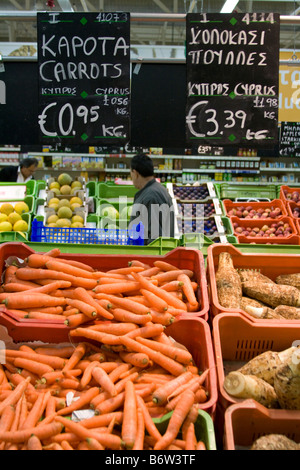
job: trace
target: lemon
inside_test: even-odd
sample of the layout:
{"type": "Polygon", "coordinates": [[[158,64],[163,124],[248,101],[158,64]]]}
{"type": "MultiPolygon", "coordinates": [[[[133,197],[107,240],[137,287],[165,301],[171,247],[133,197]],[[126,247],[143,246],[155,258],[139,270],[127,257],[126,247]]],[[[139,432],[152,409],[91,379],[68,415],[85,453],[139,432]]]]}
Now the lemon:
{"type": "Polygon", "coordinates": [[[70,195],[71,193],[71,186],[67,185],[63,185],[62,187],[61,185],[60,191],[62,195],[70,195]]]}
{"type": "Polygon", "coordinates": [[[23,201],[16,203],[14,209],[20,215],[24,213],[29,212],[29,206],[23,201]]]}
{"type": "Polygon", "coordinates": [[[81,182],[76,180],[77,181],[73,181],[71,184],[71,188],[74,189],[80,189],[82,188],[82,184],[81,182]]]}
{"type": "Polygon", "coordinates": [[[13,208],[12,204],[8,203],[3,203],[0,208],[0,212],[6,214],[7,216],[11,213],[14,212],[14,206],[13,208]]]}
{"type": "Polygon", "coordinates": [[[0,213],[0,223],[5,221],[9,218],[8,217],[5,213],[0,213]]]}
{"type": "Polygon", "coordinates": [[[80,208],[82,206],[78,203],[73,203],[72,205],[71,203],[71,208],[72,212],[74,212],[76,208],[80,208]]]}
{"type": "Polygon", "coordinates": [[[73,222],[71,223],[79,222],[83,224],[84,222],[83,216],[82,218],[80,215],[74,215],[71,220],[73,222]]]}
{"type": "Polygon", "coordinates": [[[6,221],[5,221],[0,223],[0,232],[11,231],[12,231],[12,225],[10,222],[6,221]]]}
{"type": "Polygon", "coordinates": [[[56,226],[59,227],[65,227],[69,228],[71,224],[71,221],[69,219],[63,218],[65,219],[58,219],[56,223],[56,226]]]}
{"type": "Polygon", "coordinates": [[[51,197],[53,198],[49,199],[48,205],[55,204],[59,204],[59,199],[56,197],[51,197]]]}
{"type": "Polygon", "coordinates": [[[70,203],[71,205],[75,203],[78,204],[82,205],[83,203],[82,199],[80,197],[74,196],[70,199],[70,203]]]}
{"type": "Polygon", "coordinates": [[[72,222],[71,227],[72,228],[83,228],[83,223],[82,223],[78,221],[76,222],[72,222]]]}
{"type": "Polygon", "coordinates": [[[56,223],[59,218],[56,214],[54,214],[50,215],[47,219],[47,224],[54,223],[56,223]]]}
{"type": "Polygon", "coordinates": [[[24,220],[18,220],[13,226],[13,230],[16,231],[26,232],[28,229],[28,223],[24,220]]]}
{"type": "Polygon", "coordinates": [[[22,219],[21,215],[20,214],[16,212],[13,212],[8,216],[7,221],[11,223],[12,225],[13,226],[17,221],[22,219]]]}
{"type": "Polygon", "coordinates": [[[64,207],[60,207],[57,212],[58,218],[63,219],[70,219],[72,216],[72,211],[69,207],[63,206],[64,207]]]}
{"type": "Polygon", "coordinates": [[[60,189],[60,185],[59,182],[55,181],[53,182],[51,182],[49,186],[49,189],[53,190],[54,189],[60,189]]]}
{"type": "Polygon", "coordinates": [[[58,204],[56,203],[51,203],[50,205],[49,203],[49,208],[53,208],[56,212],[58,209],[58,204]]]}
{"type": "Polygon", "coordinates": [[[61,195],[60,190],[60,189],[54,187],[54,188],[51,189],[52,192],[56,195],[61,195]]]}

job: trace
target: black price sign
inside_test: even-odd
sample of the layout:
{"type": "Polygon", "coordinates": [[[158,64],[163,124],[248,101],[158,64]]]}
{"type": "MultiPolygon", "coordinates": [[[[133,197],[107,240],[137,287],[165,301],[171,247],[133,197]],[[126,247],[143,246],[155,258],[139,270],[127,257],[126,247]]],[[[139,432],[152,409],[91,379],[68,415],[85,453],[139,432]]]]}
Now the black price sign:
{"type": "Polygon", "coordinates": [[[187,27],[187,86],[186,131],[187,145],[239,145],[272,146],[278,144],[278,103],[279,81],[279,41],[280,19],[278,14],[266,14],[262,13],[244,14],[234,13],[230,14],[188,14],[186,23],[187,27]]]}
{"type": "Polygon", "coordinates": [[[62,142],[69,144],[124,144],[129,140],[130,128],[130,14],[125,12],[109,13],[70,13],[50,12],[37,14],[38,22],[39,105],[38,121],[41,142],[47,144],[62,142]]]}
{"type": "Polygon", "coordinates": [[[300,123],[282,122],[281,126],[280,141],[280,147],[279,152],[280,156],[287,157],[300,157],[300,123]]]}

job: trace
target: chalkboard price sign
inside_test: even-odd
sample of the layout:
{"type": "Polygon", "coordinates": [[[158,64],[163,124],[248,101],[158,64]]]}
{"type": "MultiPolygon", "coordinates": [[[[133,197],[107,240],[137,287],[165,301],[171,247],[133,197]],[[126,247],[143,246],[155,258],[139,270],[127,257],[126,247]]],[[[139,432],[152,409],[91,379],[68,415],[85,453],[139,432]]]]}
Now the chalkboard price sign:
{"type": "Polygon", "coordinates": [[[186,130],[187,145],[204,144],[220,146],[224,145],[241,145],[272,146],[278,143],[279,40],[280,18],[278,14],[253,14],[201,14],[193,13],[187,15],[186,23],[187,33],[187,85],[186,130]]]}
{"type": "Polygon", "coordinates": [[[282,122],[281,126],[279,154],[283,157],[300,157],[300,123],[282,122]]]}
{"type": "Polygon", "coordinates": [[[77,144],[125,144],[129,139],[130,135],[130,14],[125,12],[111,13],[70,13],[50,12],[37,14],[38,30],[39,109],[38,114],[38,121],[40,142],[45,144],[61,142],[68,145],[77,144]]]}

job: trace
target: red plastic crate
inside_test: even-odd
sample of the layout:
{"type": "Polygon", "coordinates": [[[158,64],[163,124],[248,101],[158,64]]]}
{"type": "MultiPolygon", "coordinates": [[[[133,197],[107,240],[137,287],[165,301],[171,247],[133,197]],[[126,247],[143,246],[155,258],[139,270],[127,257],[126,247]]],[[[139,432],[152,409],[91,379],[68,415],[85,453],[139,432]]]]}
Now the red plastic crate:
{"type": "MultiPolygon", "coordinates": [[[[188,315],[203,318],[208,321],[209,302],[204,259],[203,255],[199,250],[179,247],[162,256],[140,255],[136,255],[131,254],[127,255],[91,254],[69,254],[63,253],[59,256],[62,258],[75,260],[83,262],[97,269],[104,271],[128,266],[128,262],[134,259],[150,264],[159,259],[173,264],[181,269],[189,269],[194,271],[195,275],[195,279],[198,284],[197,297],[200,304],[200,310],[197,312],[189,312],[188,315]]],[[[39,339],[39,326],[46,326],[52,329],[55,334],[55,329],[60,330],[61,338],[65,333],[64,339],[68,341],[68,336],[69,328],[56,322],[53,326],[49,320],[46,324],[41,320],[31,321],[31,328],[25,328],[25,321],[27,325],[28,320],[19,321],[6,310],[5,315],[0,315],[0,322],[8,323],[11,319],[13,330],[20,329],[20,339],[24,334],[24,340],[31,340],[39,339]]],[[[13,256],[24,259],[32,253],[36,253],[33,249],[22,243],[4,243],[0,245],[0,274],[3,270],[5,261],[9,256],[13,256]]]]}
{"type": "Polygon", "coordinates": [[[244,403],[245,399],[234,398],[227,393],[223,386],[225,377],[231,370],[236,370],[254,357],[268,350],[277,351],[282,351],[291,347],[293,343],[298,342],[300,337],[300,323],[296,324],[266,322],[262,324],[253,323],[248,319],[238,313],[226,314],[217,315],[213,320],[213,340],[218,380],[218,387],[219,395],[218,402],[225,411],[231,404],[244,403]]]}
{"type": "MultiPolygon", "coordinates": [[[[201,371],[210,370],[204,384],[204,386],[208,392],[208,398],[207,402],[199,404],[199,408],[205,411],[213,417],[215,412],[216,405],[218,397],[217,386],[217,377],[211,333],[208,323],[204,319],[197,317],[190,317],[180,316],[175,323],[165,328],[165,333],[170,336],[176,341],[184,345],[192,355],[196,365],[201,371]]],[[[55,344],[64,343],[68,343],[71,341],[63,336],[56,334],[59,330],[52,329],[46,325],[42,326],[40,325],[36,330],[40,335],[34,339],[41,341],[46,344],[51,343],[55,344]]],[[[19,331],[11,328],[7,331],[15,343],[19,343],[19,331]]],[[[82,341],[81,337],[72,337],[72,343],[77,343],[82,341]]],[[[29,343],[32,341],[32,334],[29,339],[25,342],[29,343]]],[[[0,339],[2,339],[1,334],[1,324],[0,327],[0,339]]],[[[82,340],[86,341],[86,338],[82,340]]]]}
{"type": "Polygon", "coordinates": [[[230,406],[225,412],[224,431],[223,444],[224,450],[249,450],[256,439],[262,436],[270,434],[282,434],[300,444],[300,412],[291,410],[271,410],[261,405],[254,400],[249,399],[241,403],[230,406]]]}
{"type": "Polygon", "coordinates": [[[289,194],[293,193],[294,192],[299,192],[300,194],[300,188],[293,188],[288,186],[282,185],[280,188],[279,198],[282,200],[285,205],[291,200],[286,198],[285,192],[287,192],[289,194]]]}
{"type": "MultiPolygon", "coordinates": [[[[255,242],[251,242],[251,244],[256,244],[283,245],[292,245],[296,246],[300,245],[300,236],[298,235],[291,235],[290,237],[286,238],[272,238],[272,241],[270,241],[270,238],[257,237],[255,242]]],[[[242,236],[237,236],[235,235],[239,244],[245,244],[249,243],[249,241],[248,237],[242,236]]],[[[299,222],[295,223],[297,229],[297,223],[299,226],[299,222]]]]}
{"type": "Polygon", "coordinates": [[[293,211],[295,208],[299,208],[300,210],[300,203],[291,202],[287,202],[286,206],[287,208],[288,216],[292,217],[294,221],[296,221],[300,218],[293,215],[293,211]]]}
{"type": "Polygon", "coordinates": [[[243,253],[237,248],[229,244],[215,244],[208,247],[207,254],[207,269],[210,298],[210,312],[213,317],[221,313],[239,313],[246,317],[253,322],[260,323],[272,323],[279,322],[280,326],[286,323],[296,324],[300,324],[299,320],[284,320],[256,319],[241,309],[231,309],[223,307],[219,302],[218,298],[216,282],[216,273],[218,268],[219,256],[222,251],[229,252],[232,258],[235,269],[245,269],[259,271],[268,277],[273,280],[281,274],[288,274],[300,272],[300,255],[295,254],[271,253],[243,253]]]}
{"type": "MultiPolygon", "coordinates": [[[[272,208],[280,208],[282,213],[277,219],[279,220],[283,216],[288,216],[287,210],[283,201],[279,199],[275,199],[269,202],[234,202],[228,199],[223,199],[222,203],[224,207],[225,214],[229,217],[231,217],[230,213],[229,215],[230,210],[245,207],[251,206],[255,210],[261,209],[272,208]]],[[[253,219],[256,220],[272,220],[272,218],[265,218],[263,219],[253,219]]],[[[238,217],[244,221],[245,217],[238,217]]],[[[251,220],[250,218],[245,220],[251,220]]]]}

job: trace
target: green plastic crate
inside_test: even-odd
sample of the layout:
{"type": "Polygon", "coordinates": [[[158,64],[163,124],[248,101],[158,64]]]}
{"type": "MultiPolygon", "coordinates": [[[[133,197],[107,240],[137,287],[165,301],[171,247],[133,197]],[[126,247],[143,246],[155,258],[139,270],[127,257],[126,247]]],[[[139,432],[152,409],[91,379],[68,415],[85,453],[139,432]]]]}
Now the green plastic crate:
{"type": "MultiPolygon", "coordinates": [[[[119,202],[115,202],[112,200],[104,199],[100,198],[102,199],[98,199],[97,204],[96,210],[96,214],[101,217],[104,217],[101,215],[101,211],[104,206],[110,205],[114,207],[114,208],[118,210],[120,216],[120,211],[122,211],[122,208],[128,206],[132,206],[132,203],[127,200],[127,204],[125,204],[121,202],[121,205],[119,202]]],[[[126,219],[129,220],[129,219],[130,218],[126,219]]]]}
{"type": "Polygon", "coordinates": [[[112,199],[113,201],[111,202],[117,202],[120,196],[127,196],[129,203],[129,199],[132,200],[138,190],[132,185],[122,185],[102,183],[99,183],[97,188],[97,192],[96,196],[100,199],[112,199]]]}
{"type": "Polygon", "coordinates": [[[86,183],[86,187],[88,192],[88,197],[97,197],[97,182],[95,181],[89,181],[86,183]]]}
{"type": "MultiPolygon", "coordinates": [[[[196,436],[198,441],[203,441],[205,445],[207,450],[214,451],[212,450],[217,450],[213,420],[209,414],[203,410],[198,410],[198,415],[197,419],[195,423],[195,430],[196,436]]],[[[173,412],[172,411],[160,418],[152,418],[155,424],[161,434],[165,433],[168,424],[173,412]]]]}
{"type": "Polygon", "coordinates": [[[276,189],[276,185],[249,185],[242,183],[237,184],[221,183],[220,186],[220,193],[219,198],[224,199],[249,198],[267,198],[272,200],[275,199],[277,194],[276,189]]]}
{"type": "Polygon", "coordinates": [[[0,232],[0,243],[14,241],[21,241],[28,240],[31,228],[31,214],[29,213],[25,213],[21,215],[22,219],[27,222],[28,226],[28,230],[27,230],[23,232],[18,232],[10,231],[0,232]]]}
{"type": "MultiPolygon", "coordinates": [[[[0,189],[6,186],[15,186],[17,187],[26,186],[26,192],[25,196],[35,196],[36,194],[37,185],[37,181],[33,180],[29,180],[28,182],[24,183],[0,183],[0,189]]],[[[24,198],[20,199],[23,200],[23,199],[24,198]]]]}
{"type": "MultiPolygon", "coordinates": [[[[22,202],[24,201],[27,204],[29,208],[29,213],[32,213],[34,209],[35,199],[35,197],[33,196],[26,196],[23,200],[22,198],[22,202]]],[[[1,201],[0,199],[0,206],[5,203],[21,202],[21,201],[17,200],[13,199],[15,200],[9,200],[1,201]]]]}
{"type": "Polygon", "coordinates": [[[23,242],[36,251],[41,252],[47,252],[54,248],[59,248],[62,253],[72,253],[95,254],[117,254],[144,255],[154,256],[163,255],[168,253],[179,246],[179,241],[176,239],[160,237],[148,245],[141,246],[127,245],[113,245],[91,244],[66,244],[48,243],[25,241],[19,234],[14,241],[23,242]]]}

